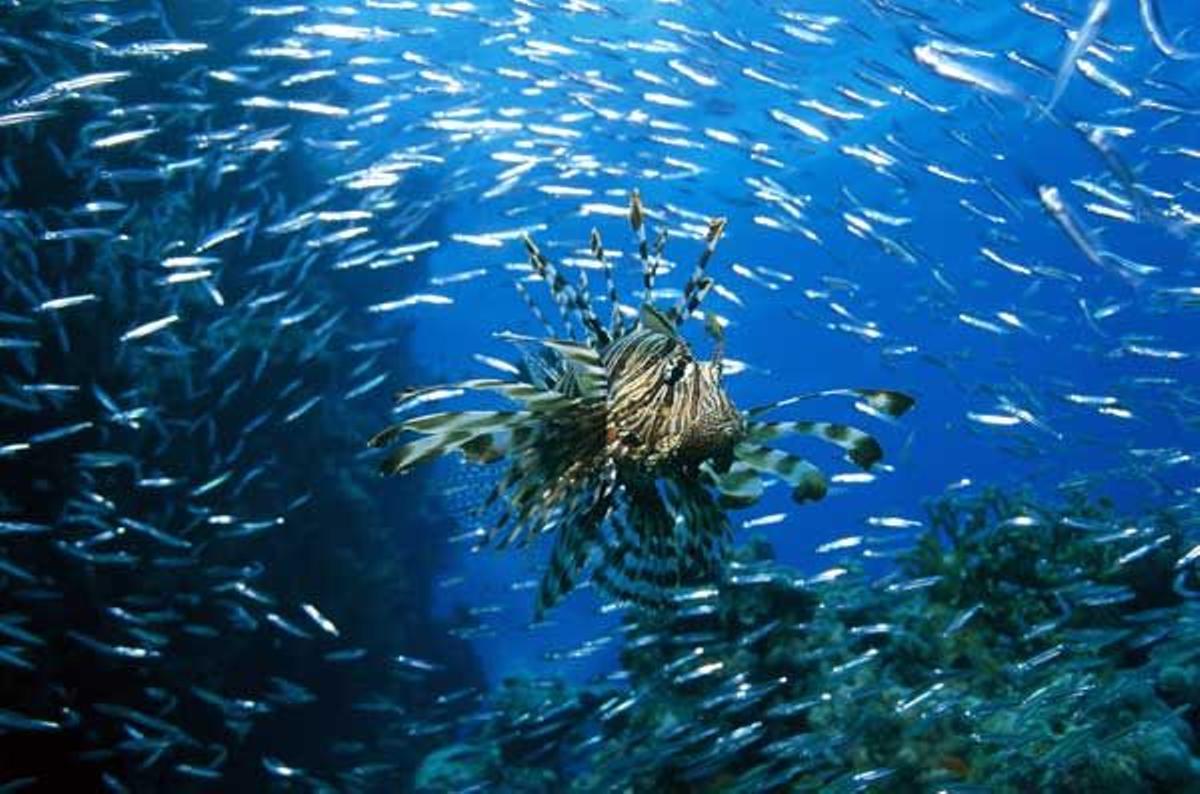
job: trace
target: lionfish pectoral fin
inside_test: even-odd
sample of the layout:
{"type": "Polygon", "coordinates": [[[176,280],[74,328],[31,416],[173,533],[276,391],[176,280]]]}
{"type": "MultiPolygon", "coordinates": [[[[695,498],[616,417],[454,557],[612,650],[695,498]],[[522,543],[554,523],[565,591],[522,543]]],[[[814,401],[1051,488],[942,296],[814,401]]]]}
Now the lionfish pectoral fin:
{"type": "Polygon", "coordinates": [[[915,405],[915,398],[903,392],[893,390],[877,389],[845,388],[847,389],[832,389],[796,395],[751,408],[745,412],[748,419],[757,419],[770,412],[805,400],[830,396],[848,396],[858,398],[867,412],[880,417],[899,418],[915,405]]]}
{"type": "Polygon", "coordinates": [[[858,389],[853,390],[863,401],[865,405],[878,412],[892,418],[897,418],[903,415],[915,405],[915,398],[905,393],[893,390],[873,389],[858,389]]]}
{"type": "Polygon", "coordinates": [[[606,538],[603,561],[593,574],[593,580],[610,596],[648,608],[660,608],[668,603],[673,592],[682,582],[681,554],[674,533],[675,519],[666,508],[654,482],[626,482],[624,492],[624,520],[614,514],[609,522],[613,528],[611,536],[606,538]]]}
{"type": "Polygon", "coordinates": [[[669,504],[678,519],[675,524],[677,544],[682,550],[688,567],[687,578],[713,578],[719,570],[732,532],[728,518],[711,493],[699,479],[691,477],[671,477],[666,480],[666,491],[669,504]]]}
{"type": "Polygon", "coordinates": [[[718,471],[708,463],[701,467],[701,474],[718,492],[717,500],[720,507],[727,509],[743,508],[753,505],[761,498],[764,488],[761,477],[754,469],[744,463],[733,461],[725,471],[718,471]]]}
{"type": "Polygon", "coordinates": [[[380,471],[387,475],[397,474],[428,460],[469,446],[468,455],[483,455],[497,434],[504,434],[520,426],[529,414],[519,412],[474,411],[436,413],[414,417],[381,432],[371,439],[371,446],[377,447],[392,443],[404,432],[421,433],[422,437],[401,446],[386,456],[380,465],[380,471]]]}
{"type": "Polygon", "coordinates": [[[367,442],[368,448],[378,448],[389,446],[397,440],[406,430],[402,422],[387,427],[373,435],[367,442]]]}
{"type": "Polygon", "coordinates": [[[557,537],[549,559],[548,566],[541,579],[535,606],[535,621],[540,621],[546,610],[554,606],[577,585],[599,540],[599,528],[611,508],[611,499],[606,491],[606,486],[601,485],[595,495],[592,505],[574,521],[565,521],[557,537]]]}
{"type": "Polygon", "coordinates": [[[792,488],[792,499],[799,503],[820,500],[826,495],[828,489],[824,475],[816,466],[801,458],[786,452],[761,446],[753,443],[744,442],[735,447],[735,454],[739,461],[757,471],[777,476],[792,488]]]}
{"type": "Polygon", "coordinates": [[[462,445],[461,450],[471,462],[479,464],[490,464],[502,459],[508,453],[510,437],[510,433],[485,433],[475,437],[462,445]]]}
{"type": "Polygon", "coordinates": [[[448,453],[469,439],[470,435],[460,431],[456,433],[440,434],[426,436],[406,444],[389,453],[379,465],[379,472],[384,475],[397,475],[421,463],[448,453]]]}
{"type": "Polygon", "coordinates": [[[831,443],[845,450],[850,460],[861,468],[868,470],[883,457],[883,450],[877,440],[869,434],[855,427],[838,423],[822,422],[790,421],[788,422],[754,422],[748,427],[747,439],[752,442],[761,442],[768,441],[790,434],[809,435],[831,443]]]}

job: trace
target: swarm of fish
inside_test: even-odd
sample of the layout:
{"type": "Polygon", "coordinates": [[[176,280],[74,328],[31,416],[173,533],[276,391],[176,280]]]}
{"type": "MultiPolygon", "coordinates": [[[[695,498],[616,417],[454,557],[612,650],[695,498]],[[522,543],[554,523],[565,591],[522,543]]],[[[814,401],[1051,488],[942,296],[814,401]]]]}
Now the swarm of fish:
{"type": "MultiPolygon", "coordinates": [[[[621,313],[615,279],[598,232],[593,231],[589,248],[606,275],[611,320],[601,321],[584,280],[573,285],[527,235],[524,241],[534,273],[545,282],[568,327],[562,336],[547,323],[545,339],[504,334],[527,351],[514,380],[479,379],[398,394],[401,405],[419,405],[467,390],[496,393],[520,405],[516,411],[450,411],[413,416],[378,433],[368,443],[385,448],[409,433],[418,436],[386,455],[380,471],[394,475],[441,455],[458,451],[476,463],[508,462],[487,502],[503,501],[503,512],[488,534],[501,547],[554,531],[556,541],[537,596],[536,614],[557,603],[586,573],[610,595],[643,606],[662,605],[674,588],[710,579],[718,573],[731,532],[724,508],[752,504],[763,494],[763,477],[777,477],[789,485],[798,502],[822,498],[827,488],[820,470],[799,456],[764,445],[789,434],[812,435],[842,447],[854,463],[867,470],[883,456],[877,440],[857,428],[828,422],[763,420],[764,415],[803,398],[793,397],[742,412],[734,407],[722,385],[722,344],[709,362],[698,360],[681,333],[687,320],[697,314],[713,283],[706,269],[726,226],[724,217],[709,220],[704,248],[674,307],[662,312],[653,302],[655,276],[661,265],[666,235],[649,244],[641,198],[633,191],[628,215],[643,268],[644,299],[634,321],[627,325],[621,313]],[[577,323],[585,340],[575,341],[571,323],[577,323]]],[[[912,407],[913,399],[897,391],[850,389],[819,393],[853,395],[881,414],[896,418],[912,407]]]]}
{"type": "MultiPolygon", "coordinates": [[[[399,572],[399,557],[360,551],[333,558],[321,526],[336,523],[339,540],[371,548],[372,518],[342,487],[314,488],[313,473],[286,465],[288,439],[353,455],[355,432],[331,418],[368,391],[379,349],[366,312],[351,316],[331,299],[327,274],[345,251],[347,222],[372,216],[371,202],[393,198],[381,188],[368,199],[325,185],[323,176],[282,179],[288,150],[306,149],[311,167],[321,168],[321,148],[237,101],[243,73],[274,84],[295,76],[295,68],[248,66],[225,26],[168,12],[158,3],[0,3],[0,546],[0,790],[124,791],[291,786],[347,792],[399,785],[421,742],[407,713],[421,698],[412,682],[454,677],[457,690],[471,685],[458,664],[429,659],[431,642],[445,641],[424,607],[409,596],[402,643],[393,605],[434,574],[426,569],[399,572]],[[354,726],[307,750],[296,743],[291,725],[336,716],[354,726]],[[327,378],[323,362],[335,353],[350,369],[327,378]],[[320,554],[323,562],[306,573],[293,554],[320,554]]],[[[264,43],[274,37],[248,7],[188,7],[251,26],[240,34],[264,43]]],[[[429,218],[434,204],[414,200],[388,214],[399,230],[429,218]]],[[[338,167],[354,167],[353,157],[338,155],[338,167]]]]}
{"type": "MultiPolygon", "coordinates": [[[[439,323],[468,325],[473,292],[506,266],[489,257],[522,233],[547,230],[537,219],[628,215],[615,184],[654,184],[665,225],[704,237],[710,226],[689,204],[698,195],[749,216],[766,240],[713,281],[704,305],[722,328],[729,310],[759,323],[785,307],[813,360],[885,366],[939,400],[912,422],[923,465],[906,470],[905,490],[922,495],[997,476],[1092,491],[1114,481],[1195,526],[1197,234],[1198,44],[1187,4],[1160,0],[984,3],[875,0],[818,13],[777,4],[734,25],[714,4],[361,0],[329,3],[0,0],[0,737],[0,790],[264,789],[272,786],[351,791],[401,787],[420,754],[452,739],[483,688],[477,660],[432,619],[430,558],[454,535],[448,517],[409,507],[425,493],[420,477],[379,493],[364,471],[360,421],[398,378],[393,352],[439,323]]],[[[626,502],[650,476],[668,517],[678,513],[668,478],[692,477],[718,508],[714,522],[780,474],[737,457],[762,415],[738,411],[746,439],[719,432],[674,462],[623,450],[628,479],[585,562],[603,577],[610,544],[631,549],[617,564],[670,583],[632,586],[631,599],[693,594],[667,635],[715,642],[687,625],[721,600],[681,581],[720,561],[720,540],[700,549],[701,564],[642,546],[626,502]]],[[[1068,705],[1108,692],[1072,663],[1117,634],[1057,635],[1058,605],[1123,615],[1130,593],[1111,582],[1072,579],[1017,636],[1021,673],[1046,680],[1021,692],[1018,719],[1037,720],[1046,699],[1068,705]]],[[[736,672],[723,680],[700,738],[685,719],[667,729],[679,766],[727,771],[762,733],[734,720],[739,703],[762,703],[736,672]]],[[[1116,571],[1175,554],[1156,597],[1197,599],[1200,550],[1174,547],[1175,530],[1142,520],[1093,528],[1116,571]]],[[[513,340],[527,353],[517,379],[584,395],[598,353],[579,311],[566,307],[577,333],[513,340]]],[[[472,603],[454,637],[469,637],[489,662],[493,638],[556,676],[623,644],[611,635],[539,657],[532,637],[504,630],[502,605],[472,603]]],[[[536,701],[508,726],[512,744],[553,753],[580,710],[536,701]]],[[[1183,670],[1196,643],[1193,611],[1140,611],[1124,649],[1167,632],[1183,670]]],[[[905,714],[946,709],[981,695],[937,680],[904,688],[905,714]]],[[[957,604],[944,631],[985,626],[1006,589],[957,604]]],[[[697,379],[761,378],[762,368],[690,354],[697,379]]],[[[1047,763],[1123,738],[1092,718],[1047,763]]],[[[807,763],[854,747],[845,728],[834,740],[775,747],[807,763]]],[[[621,307],[621,338],[668,325],[673,313],[621,307]]],[[[921,576],[874,600],[855,592],[838,609],[882,611],[891,599],[933,587],[921,576]]],[[[821,553],[894,554],[869,533],[820,542],[821,553]]],[[[848,772],[845,788],[893,784],[878,761],[848,772]]],[[[998,759],[1019,762],[1028,738],[982,735],[998,759]]],[[[674,672],[716,684],[722,673],[707,652],[674,672]]],[[[583,490],[578,502],[528,513],[553,525],[601,492],[583,490]]],[[[853,678],[881,660],[861,650],[832,661],[853,678]]],[[[850,499],[825,506],[839,526],[868,504],[850,499]]],[[[940,620],[922,620],[902,632],[923,642],[943,631],[940,620]]],[[[884,636],[879,615],[849,624],[859,639],[884,636]]],[[[512,513],[498,543],[540,528],[512,513]]],[[[774,511],[740,523],[767,532],[787,519],[774,511]]],[[[617,725],[631,700],[617,697],[604,715],[617,725]]],[[[520,479],[493,502],[499,511],[528,483],[520,479]]],[[[880,531],[906,528],[909,519],[878,515],[880,531]]],[[[727,639],[753,645],[753,619],[727,639]]],[[[851,471],[831,476],[834,487],[872,476],[851,471]]],[[[663,528],[656,507],[638,525],[663,528]]],[[[636,631],[625,646],[659,641],[636,631]]]]}
{"type": "Polygon", "coordinates": [[[1195,643],[1200,600],[1176,572],[1196,558],[1195,533],[1178,527],[1171,516],[1124,518],[1077,497],[1061,507],[1041,504],[1019,494],[992,491],[944,496],[932,504],[928,522],[877,515],[862,543],[827,544],[830,567],[813,575],[772,561],[761,543],[736,549],[723,583],[679,590],[670,611],[628,613],[623,628],[622,669],[605,679],[573,690],[546,682],[507,681],[453,746],[463,761],[422,767],[457,774],[456,787],[521,788],[519,781],[540,772],[555,787],[579,791],[706,789],[714,783],[729,792],[859,791],[1057,791],[1167,788],[1186,791],[1200,782],[1194,749],[1200,650],[1195,643]],[[860,563],[899,530],[915,543],[884,578],[865,575],[860,563]],[[487,748],[499,748],[505,764],[480,763],[487,748]]]}

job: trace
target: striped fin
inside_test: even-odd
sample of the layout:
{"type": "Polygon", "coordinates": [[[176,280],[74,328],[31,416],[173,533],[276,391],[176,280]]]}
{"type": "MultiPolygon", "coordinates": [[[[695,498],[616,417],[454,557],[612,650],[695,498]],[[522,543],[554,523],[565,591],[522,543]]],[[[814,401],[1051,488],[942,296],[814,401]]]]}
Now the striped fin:
{"type": "Polygon", "coordinates": [[[512,432],[492,432],[479,435],[462,445],[461,449],[465,456],[472,462],[478,464],[491,464],[504,458],[508,453],[511,446],[512,438],[512,432]]]}
{"type": "Polygon", "coordinates": [[[460,432],[487,432],[504,429],[513,423],[529,417],[529,413],[472,410],[474,411],[441,412],[409,418],[400,424],[405,430],[428,435],[433,434],[446,434],[460,432]]]}
{"type": "Polygon", "coordinates": [[[665,232],[660,231],[656,237],[653,254],[647,240],[644,210],[639,193],[636,189],[631,192],[630,211],[630,223],[635,235],[639,257],[642,263],[643,271],[643,305],[652,303],[654,284],[663,249],[666,239],[665,232]]]}
{"type": "Polygon", "coordinates": [[[413,404],[426,404],[419,398],[424,395],[447,390],[464,390],[493,392],[513,401],[521,403],[530,410],[540,412],[570,409],[575,400],[560,393],[539,388],[523,381],[513,381],[490,378],[477,378],[446,385],[404,391],[396,395],[397,402],[402,404],[418,398],[413,404]]]}
{"type": "Polygon", "coordinates": [[[371,439],[369,445],[373,447],[385,446],[395,441],[401,433],[410,432],[422,433],[423,437],[403,445],[388,455],[380,465],[382,474],[392,475],[402,472],[418,464],[475,443],[473,450],[485,448],[483,442],[475,441],[481,437],[491,437],[508,432],[529,419],[531,414],[526,412],[469,411],[465,412],[444,412],[416,417],[388,428],[371,439]]]}
{"type": "Polygon", "coordinates": [[[676,325],[669,316],[659,310],[649,303],[644,303],[641,307],[639,313],[639,321],[642,327],[654,332],[677,339],[680,338],[676,325]]]}
{"type": "Polygon", "coordinates": [[[516,344],[537,344],[555,350],[581,366],[603,371],[603,367],[601,355],[588,345],[552,338],[533,337],[508,331],[494,333],[496,338],[516,344]]]}
{"type": "Polygon", "coordinates": [[[868,469],[883,457],[883,450],[877,440],[865,432],[855,427],[839,423],[800,421],[786,421],[784,422],[753,422],[748,425],[747,440],[751,442],[762,442],[769,441],[791,434],[811,435],[836,445],[846,450],[850,459],[861,468],[868,469]]]}
{"type": "Polygon", "coordinates": [[[602,564],[593,572],[593,579],[602,590],[612,597],[652,610],[669,608],[678,589],[712,581],[719,575],[731,533],[729,523],[723,509],[700,481],[686,478],[669,478],[662,483],[666,502],[654,482],[626,483],[624,515],[614,514],[610,517],[611,535],[606,539],[602,564]]]}
{"type": "Polygon", "coordinates": [[[646,602],[667,601],[666,592],[680,584],[680,554],[675,544],[674,517],[668,512],[654,482],[627,483],[624,489],[625,515],[629,537],[606,557],[605,566],[609,573],[617,576],[616,581],[624,582],[624,589],[646,602]]]}
{"type": "Polygon", "coordinates": [[[679,518],[675,525],[677,542],[688,565],[687,579],[714,576],[719,569],[731,535],[729,519],[706,487],[698,479],[683,477],[672,477],[665,480],[665,492],[673,513],[679,518]]]}
{"type": "Polygon", "coordinates": [[[612,266],[606,257],[599,231],[593,228],[589,239],[591,254],[602,266],[605,276],[608,298],[611,305],[611,313],[609,330],[612,337],[620,336],[624,332],[623,322],[620,312],[619,298],[612,266]]]}
{"type": "Polygon", "coordinates": [[[727,471],[719,472],[707,463],[702,467],[703,474],[718,491],[718,505],[726,509],[734,509],[747,507],[757,502],[763,494],[764,486],[761,478],[755,470],[746,464],[734,461],[727,471]]]}
{"type": "Polygon", "coordinates": [[[418,464],[446,454],[453,451],[473,437],[469,432],[458,432],[425,436],[402,446],[387,455],[378,468],[382,475],[395,475],[403,472],[418,464]]]}
{"type": "Polygon", "coordinates": [[[700,279],[698,287],[690,295],[685,296],[681,311],[676,324],[681,325],[697,311],[711,290],[715,282],[712,278],[706,276],[700,279]]]}
{"type": "Polygon", "coordinates": [[[550,290],[564,316],[568,317],[573,313],[579,317],[580,321],[592,342],[601,346],[608,343],[610,336],[597,317],[585,293],[579,291],[565,279],[555,266],[543,255],[529,235],[523,235],[522,240],[529,255],[531,264],[537,274],[547,281],[550,290]]]}
{"type": "MultiPolygon", "coordinates": [[[[495,433],[491,437],[495,444],[503,444],[508,467],[485,502],[487,507],[503,499],[504,510],[493,526],[489,541],[499,548],[518,542],[527,543],[535,535],[557,528],[562,531],[578,522],[589,510],[604,472],[604,428],[605,404],[603,399],[573,401],[573,407],[565,414],[546,418],[539,415],[510,429],[506,437],[495,433]]],[[[480,441],[483,453],[489,452],[488,441],[480,441]]]]}
{"type": "Polygon", "coordinates": [[[496,337],[517,345],[537,345],[551,351],[571,365],[560,376],[568,380],[575,388],[562,388],[562,384],[557,384],[554,392],[563,395],[578,396],[589,399],[603,396],[607,389],[607,373],[600,355],[597,351],[586,345],[562,340],[531,337],[506,331],[497,333],[496,337]]]}
{"type": "Polygon", "coordinates": [[[846,388],[847,389],[832,389],[792,396],[746,410],[747,419],[756,419],[776,409],[789,406],[805,400],[829,396],[852,396],[860,399],[863,405],[871,409],[873,414],[896,418],[904,414],[916,403],[910,395],[894,390],[846,388]]]}
{"type": "Polygon", "coordinates": [[[714,218],[709,220],[709,225],[705,240],[705,246],[688,280],[685,284],[682,294],[676,305],[671,311],[670,316],[674,325],[679,326],[697,309],[711,287],[713,282],[705,276],[706,268],[725,229],[727,222],[725,218],[714,218]]]}
{"type": "Polygon", "coordinates": [[[850,391],[861,399],[863,404],[879,414],[892,418],[898,418],[908,411],[915,403],[915,398],[905,393],[893,390],[875,389],[855,389],[850,391]]]}
{"type": "Polygon", "coordinates": [[[547,609],[555,605],[576,586],[594,550],[598,549],[599,534],[602,525],[612,508],[612,494],[615,484],[615,471],[609,470],[598,482],[591,497],[591,502],[585,511],[573,520],[563,524],[557,536],[549,560],[548,566],[541,579],[535,607],[535,620],[540,620],[547,609]]]}
{"type": "Polygon", "coordinates": [[[608,522],[612,528],[612,537],[607,539],[602,562],[592,573],[592,579],[603,592],[613,598],[646,609],[661,609],[670,605],[670,590],[665,589],[650,581],[653,562],[639,554],[641,547],[641,540],[627,522],[614,513],[608,522]]]}
{"type": "MultiPolygon", "coordinates": [[[[644,280],[649,281],[651,286],[653,280],[649,249],[646,238],[643,208],[639,191],[635,189],[631,192],[630,203],[630,213],[629,218],[631,227],[634,233],[637,244],[639,257],[643,265],[643,272],[644,280]]],[[[648,294],[650,290],[650,286],[646,286],[648,294]]]]}
{"type": "Polygon", "coordinates": [[[372,436],[367,443],[368,447],[373,448],[378,448],[389,446],[397,440],[405,431],[405,429],[402,424],[394,424],[383,429],[372,436]]]}
{"type": "Polygon", "coordinates": [[[826,495],[827,489],[825,478],[821,471],[808,461],[786,452],[757,445],[752,443],[742,442],[735,447],[735,455],[737,459],[757,471],[777,476],[792,487],[792,499],[800,503],[819,500],[826,495]]]}
{"type": "Polygon", "coordinates": [[[669,232],[664,228],[659,228],[656,233],[653,248],[650,254],[651,265],[644,278],[645,295],[643,303],[650,304],[653,300],[653,293],[656,277],[663,263],[663,255],[669,232]]]}
{"type": "Polygon", "coordinates": [[[523,284],[519,281],[514,281],[513,285],[518,294],[529,309],[535,318],[543,328],[548,336],[557,336],[558,334],[556,330],[523,284]]]}

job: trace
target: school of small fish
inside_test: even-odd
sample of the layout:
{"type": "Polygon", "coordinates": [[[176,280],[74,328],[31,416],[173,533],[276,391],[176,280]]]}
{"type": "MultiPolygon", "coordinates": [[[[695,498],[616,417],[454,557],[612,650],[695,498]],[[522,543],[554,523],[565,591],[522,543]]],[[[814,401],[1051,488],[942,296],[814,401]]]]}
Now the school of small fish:
{"type": "MultiPolygon", "coordinates": [[[[752,511],[730,514],[729,527],[866,565],[896,553],[880,546],[916,527],[924,498],[969,491],[1002,470],[1010,482],[1060,493],[1095,490],[1179,517],[1177,524],[1081,529],[1088,542],[1120,551],[1117,568],[1172,550],[1171,591],[1192,604],[1200,591],[1197,439],[1200,412],[1200,14],[1167,0],[875,0],[737,4],[680,0],[375,0],[184,3],[180,0],[0,0],[0,790],[394,790],[407,788],[422,757],[482,721],[484,681],[472,651],[530,621],[529,603],[473,601],[465,576],[437,578],[441,562],[488,539],[468,508],[495,483],[447,485],[428,472],[387,484],[374,477],[380,453],[362,448],[399,392],[396,414],[471,392],[464,361],[416,347],[437,334],[508,379],[530,374],[502,353],[541,329],[524,308],[533,282],[549,283],[553,317],[577,316],[585,302],[606,328],[639,322],[638,305],[679,306],[676,325],[697,310],[710,336],[729,341],[714,362],[734,402],[755,405],[793,392],[855,396],[845,408],[884,422],[888,463],[831,472],[828,502],[792,512],[779,460],[760,460],[752,511]],[[725,262],[688,284],[674,256],[722,235],[725,262]],[[591,229],[626,223],[633,202],[662,236],[639,244],[608,233],[598,256],[591,229]],[[875,389],[851,393],[845,382],[912,392],[922,407],[898,423],[875,389]],[[452,620],[432,615],[438,592],[472,603],[452,620]],[[635,303],[597,287],[609,272],[635,303]],[[644,277],[649,249],[659,281],[644,277]]],[[[679,746],[713,745],[695,775],[729,773],[726,761],[763,741],[753,722],[735,726],[736,705],[769,684],[710,664],[703,648],[662,675],[713,687],[721,719],[679,746]]],[[[572,703],[505,728],[509,742],[539,753],[596,704],[572,703]]],[[[564,667],[664,636],[638,623],[547,657],[564,667]]],[[[539,611],[571,587],[547,584],[540,572],[511,589],[540,589],[539,611]]],[[[686,588],[668,601],[715,611],[719,593],[686,588]]],[[[975,624],[988,608],[967,603],[942,633],[975,624]]],[[[867,768],[837,790],[866,789],[888,777],[867,768]]],[[[842,565],[798,579],[806,588],[840,580],[842,565]]],[[[1073,604],[1126,598],[1093,583],[1073,604]]],[[[1049,645],[1027,663],[1040,671],[1068,652],[1049,645]]],[[[948,698],[941,689],[903,693],[911,707],[948,698]]],[[[638,697],[635,691],[600,708],[605,723],[638,697]]],[[[934,586],[912,579],[887,583],[893,595],[934,586]]]]}

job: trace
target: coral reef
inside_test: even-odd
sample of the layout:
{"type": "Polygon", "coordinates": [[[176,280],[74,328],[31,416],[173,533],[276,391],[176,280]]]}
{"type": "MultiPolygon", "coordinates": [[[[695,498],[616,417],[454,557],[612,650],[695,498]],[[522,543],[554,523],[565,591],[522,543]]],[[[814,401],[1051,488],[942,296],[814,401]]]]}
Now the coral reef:
{"type": "MultiPolygon", "coordinates": [[[[740,548],[725,583],[685,594],[670,615],[628,614],[621,674],[567,697],[588,705],[550,744],[555,758],[574,757],[581,772],[568,778],[573,791],[731,791],[1187,791],[1200,790],[1196,733],[1200,711],[1200,649],[1195,642],[1199,605],[1172,588],[1188,534],[1178,511],[1123,520],[1108,505],[1076,499],[1050,508],[1029,497],[989,490],[974,497],[944,498],[930,506],[930,520],[889,575],[872,578],[853,560],[809,578],[771,560],[769,545],[758,540],[740,548]]],[[[500,699],[478,735],[492,749],[519,715],[554,711],[550,698],[540,706],[500,699]]],[[[528,774],[531,761],[517,759],[491,769],[491,785],[517,790],[503,774],[528,774]]]]}

